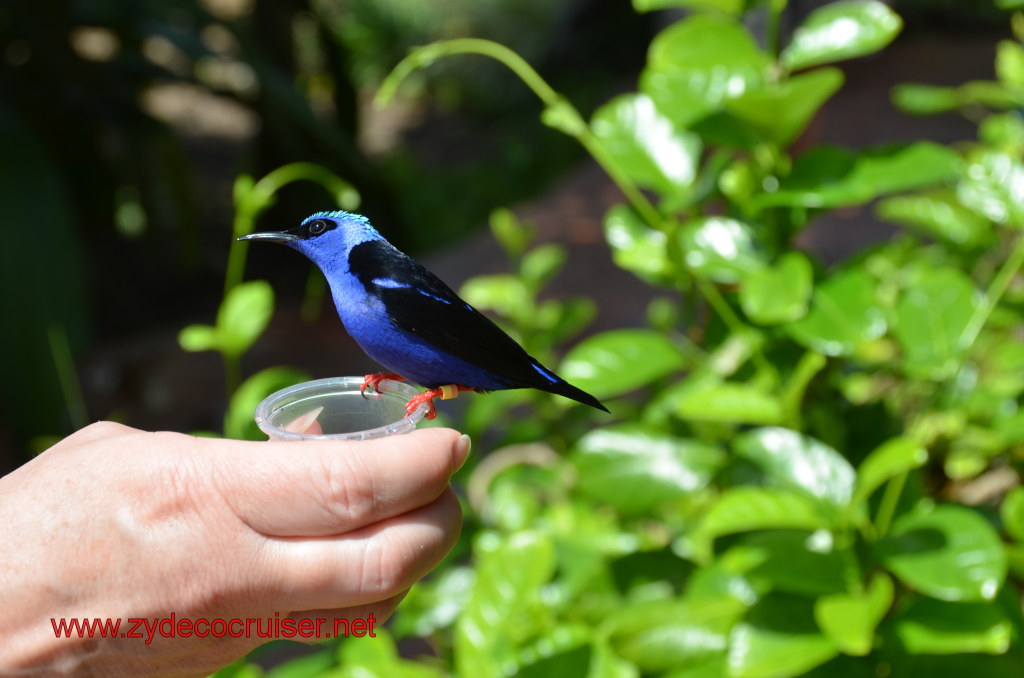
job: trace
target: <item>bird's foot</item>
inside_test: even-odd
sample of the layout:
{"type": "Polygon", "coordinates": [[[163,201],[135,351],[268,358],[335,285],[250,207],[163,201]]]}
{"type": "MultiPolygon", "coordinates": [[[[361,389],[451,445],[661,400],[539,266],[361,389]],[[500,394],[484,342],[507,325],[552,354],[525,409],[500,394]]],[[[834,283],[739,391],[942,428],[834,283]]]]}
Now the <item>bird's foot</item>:
{"type": "Polygon", "coordinates": [[[410,399],[406,406],[407,415],[411,415],[419,406],[425,403],[427,404],[427,411],[424,416],[426,419],[431,420],[436,417],[436,410],[432,401],[436,398],[444,400],[456,398],[461,392],[476,390],[471,387],[463,385],[449,384],[425,391],[417,395],[410,399]]]}
{"type": "Polygon", "coordinates": [[[376,392],[381,382],[385,380],[402,381],[406,379],[397,373],[377,373],[375,374],[369,374],[364,376],[363,382],[360,388],[360,392],[365,398],[365,392],[368,388],[372,391],[376,392]]]}

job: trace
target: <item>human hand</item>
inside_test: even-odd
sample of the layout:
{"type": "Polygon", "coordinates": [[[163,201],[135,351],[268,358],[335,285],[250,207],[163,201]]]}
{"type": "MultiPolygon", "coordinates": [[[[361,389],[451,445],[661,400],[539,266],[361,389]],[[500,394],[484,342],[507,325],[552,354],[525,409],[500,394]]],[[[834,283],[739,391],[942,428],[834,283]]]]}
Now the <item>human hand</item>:
{"type": "Polygon", "coordinates": [[[461,526],[461,507],[447,482],[468,455],[469,439],[449,429],[431,429],[370,441],[249,442],[199,438],[173,433],[150,433],[103,421],[80,430],[0,481],[0,563],[0,673],[132,676],[205,676],[269,639],[257,637],[152,637],[104,638],[55,637],[51,619],[121,619],[120,635],[125,635],[129,619],[258,619],[328,620],[324,632],[333,629],[334,619],[384,621],[410,586],[434,567],[456,542],[461,526]]]}

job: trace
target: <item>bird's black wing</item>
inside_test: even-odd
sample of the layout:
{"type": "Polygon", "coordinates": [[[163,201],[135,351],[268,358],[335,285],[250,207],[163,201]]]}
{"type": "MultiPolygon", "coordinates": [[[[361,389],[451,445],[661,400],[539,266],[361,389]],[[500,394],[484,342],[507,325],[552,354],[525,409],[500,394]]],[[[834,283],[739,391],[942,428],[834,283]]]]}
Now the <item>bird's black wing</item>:
{"type": "Polygon", "coordinates": [[[544,379],[534,366],[535,362],[517,342],[510,337],[492,321],[468,304],[430,271],[386,241],[375,240],[361,243],[352,248],[349,257],[349,269],[361,282],[370,294],[380,299],[397,327],[414,334],[438,349],[490,372],[518,386],[550,390],[552,383],[544,379]]]}

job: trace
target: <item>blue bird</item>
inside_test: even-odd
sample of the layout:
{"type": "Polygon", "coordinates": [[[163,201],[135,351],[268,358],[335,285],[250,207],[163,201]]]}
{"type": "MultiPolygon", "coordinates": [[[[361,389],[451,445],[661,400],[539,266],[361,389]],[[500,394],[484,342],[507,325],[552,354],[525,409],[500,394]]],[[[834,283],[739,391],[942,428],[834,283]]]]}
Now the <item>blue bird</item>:
{"type": "Polygon", "coordinates": [[[508,389],[533,388],[559,395],[608,412],[596,398],[564,380],[528,354],[514,339],[465,301],[427,269],[386,241],[365,216],[343,211],[313,213],[297,227],[281,232],[254,233],[237,239],[279,242],[301,252],[320,268],[327,279],[339,315],[348,333],[372,359],[381,364],[388,372],[366,375],[362,388],[376,388],[383,379],[410,380],[429,389],[411,399],[406,409],[410,413],[425,401],[428,405],[427,419],[435,417],[433,398],[451,399],[463,391],[483,392],[508,389]]]}

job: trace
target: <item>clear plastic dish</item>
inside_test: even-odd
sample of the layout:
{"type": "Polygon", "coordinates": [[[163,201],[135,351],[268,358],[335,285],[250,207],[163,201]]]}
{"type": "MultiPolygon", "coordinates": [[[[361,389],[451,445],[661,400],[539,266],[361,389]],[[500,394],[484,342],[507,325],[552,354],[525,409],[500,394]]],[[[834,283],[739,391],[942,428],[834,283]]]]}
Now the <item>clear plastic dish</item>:
{"type": "Polygon", "coordinates": [[[363,440],[407,433],[413,430],[426,413],[427,405],[423,404],[411,414],[406,414],[406,403],[420,391],[407,383],[386,380],[381,382],[377,391],[367,390],[365,394],[360,392],[363,377],[335,377],[304,382],[275,392],[262,401],[255,410],[255,423],[272,440],[363,440]]]}

